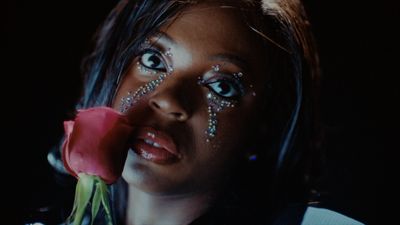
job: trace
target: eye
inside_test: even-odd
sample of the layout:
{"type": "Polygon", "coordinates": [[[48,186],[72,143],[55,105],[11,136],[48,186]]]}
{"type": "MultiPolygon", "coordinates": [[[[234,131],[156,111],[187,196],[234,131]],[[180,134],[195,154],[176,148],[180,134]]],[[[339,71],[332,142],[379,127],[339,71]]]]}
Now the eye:
{"type": "Polygon", "coordinates": [[[166,66],[161,55],[157,52],[153,50],[147,49],[149,50],[145,50],[141,55],[139,61],[140,64],[149,69],[166,72],[166,66]]]}
{"type": "Polygon", "coordinates": [[[235,83],[237,82],[221,79],[223,80],[218,80],[210,82],[207,83],[207,87],[212,91],[218,95],[225,98],[235,99],[239,98],[241,94],[241,90],[238,84],[235,83]]]}

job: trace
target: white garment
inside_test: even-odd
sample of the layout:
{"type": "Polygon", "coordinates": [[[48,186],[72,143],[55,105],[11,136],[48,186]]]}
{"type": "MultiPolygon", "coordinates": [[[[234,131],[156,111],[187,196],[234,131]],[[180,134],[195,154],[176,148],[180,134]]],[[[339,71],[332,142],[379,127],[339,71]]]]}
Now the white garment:
{"type": "Polygon", "coordinates": [[[301,225],[365,225],[351,218],[341,214],[328,209],[312,207],[308,207],[304,215],[301,225]]]}

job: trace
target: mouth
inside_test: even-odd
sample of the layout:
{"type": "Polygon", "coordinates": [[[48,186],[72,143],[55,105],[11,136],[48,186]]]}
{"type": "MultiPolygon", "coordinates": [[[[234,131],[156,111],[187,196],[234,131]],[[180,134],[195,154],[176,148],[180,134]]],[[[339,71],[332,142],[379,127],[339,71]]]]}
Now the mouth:
{"type": "Polygon", "coordinates": [[[143,127],[139,128],[133,143],[131,147],[134,152],[142,158],[149,161],[153,162],[157,164],[170,164],[175,162],[179,160],[181,156],[178,150],[174,141],[169,135],[164,132],[155,129],[150,127],[143,127]]]}

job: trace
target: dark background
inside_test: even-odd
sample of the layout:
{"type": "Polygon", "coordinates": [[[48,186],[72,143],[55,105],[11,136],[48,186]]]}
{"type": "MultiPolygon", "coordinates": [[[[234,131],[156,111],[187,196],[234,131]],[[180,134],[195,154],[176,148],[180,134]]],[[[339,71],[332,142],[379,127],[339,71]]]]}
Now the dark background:
{"type": "MultiPolygon", "coordinates": [[[[365,1],[314,1],[305,1],[320,51],[323,74],[322,93],[322,109],[324,122],[327,128],[327,168],[321,186],[329,192],[323,194],[327,207],[343,213],[368,224],[399,224],[394,220],[399,211],[398,190],[394,184],[399,177],[398,171],[400,162],[396,157],[400,149],[397,143],[400,132],[398,131],[399,79],[400,52],[398,31],[400,26],[400,4],[396,1],[383,0],[372,3],[365,1]]],[[[14,221],[24,215],[27,210],[45,205],[53,199],[60,197],[58,193],[51,192],[54,184],[46,159],[47,152],[62,133],[62,122],[67,116],[79,94],[78,88],[80,84],[79,64],[82,57],[88,48],[88,43],[96,27],[105,16],[116,1],[77,0],[61,1],[9,1],[5,5],[6,12],[1,14],[2,28],[6,41],[1,50],[3,56],[1,73],[2,133],[1,162],[3,174],[1,181],[2,191],[0,221],[14,221]]]]}

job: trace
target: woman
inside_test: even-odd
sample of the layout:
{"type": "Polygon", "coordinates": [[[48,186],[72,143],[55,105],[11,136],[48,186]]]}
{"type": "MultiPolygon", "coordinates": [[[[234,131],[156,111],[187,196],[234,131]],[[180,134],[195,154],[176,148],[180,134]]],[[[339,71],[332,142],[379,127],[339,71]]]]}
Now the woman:
{"type": "MultiPolygon", "coordinates": [[[[318,58],[304,9],[298,0],[263,1],[253,0],[184,1],[121,0],[109,16],[97,34],[95,50],[84,62],[86,78],[81,99],[76,109],[105,105],[121,111],[134,121],[137,135],[132,140],[134,144],[129,152],[120,181],[112,187],[114,219],[120,224],[136,225],[147,224],[309,224],[316,215],[348,224],[361,224],[333,212],[324,213],[315,208],[307,208],[316,168],[315,160],[319,160],[318,144],[321,137],[317,119],[317,92],[319,75],[318,58]]],[[[53,150],[49,155],[49,162],[60,171],[64,171],[53,150]]]]}

